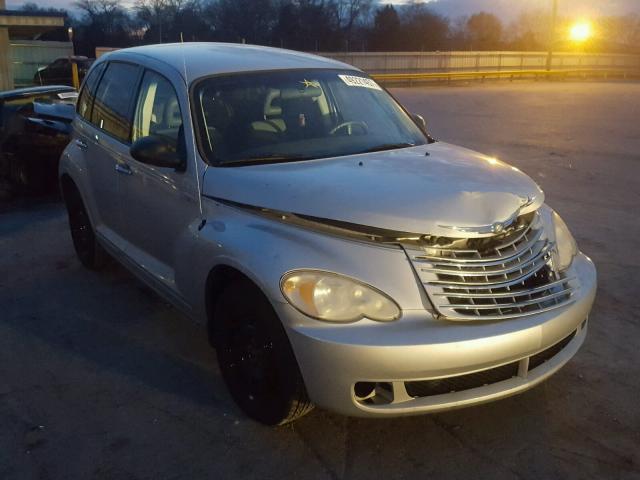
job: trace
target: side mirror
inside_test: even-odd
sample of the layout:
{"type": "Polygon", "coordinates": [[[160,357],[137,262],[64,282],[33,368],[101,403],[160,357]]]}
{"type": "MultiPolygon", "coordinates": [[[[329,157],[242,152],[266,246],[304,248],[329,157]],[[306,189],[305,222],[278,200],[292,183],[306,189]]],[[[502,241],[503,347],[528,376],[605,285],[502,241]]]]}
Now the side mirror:
{"type": "Polygon", "coordinates": [[[425,134],[428,134],[427,129],[427,123],[423,116],[422,116],[418,114],[413,114],[411,115],[414,121],[425,134]]]}
{"type": "Polygon", "coordinates": [[[157,135],[151,135],[140,138],[133,143],[130,148],[130,153],[133,158],[139,162],[160,167],[180,169],[184,168],[184,163],[181,157],[178,153],[174,144],[167,139],[157,135]]]}

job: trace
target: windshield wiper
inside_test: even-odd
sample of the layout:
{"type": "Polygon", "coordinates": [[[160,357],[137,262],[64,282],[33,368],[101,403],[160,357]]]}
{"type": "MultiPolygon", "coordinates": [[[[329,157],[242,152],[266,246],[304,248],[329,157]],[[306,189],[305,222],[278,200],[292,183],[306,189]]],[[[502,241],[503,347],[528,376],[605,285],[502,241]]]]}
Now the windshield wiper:
{"type": "Polygon", "coordinates": [[[387,144],[382,144],[365,150],[357,153],[366,153],[383,151],[390,150],[405,148],[416,146],[416,144],[412,143],[389,143],[387,144]]]}
{"type": "Polygon", "coordinates": [[[218,165],[223,167],[228,166],[236,166],[253,165],[294,161],[309,160],[317,157],[298,155],[268,154],[266,154],[268,155],[259,155],[247,157],[239,159],[230,160],[222,162],[218,165]]]}

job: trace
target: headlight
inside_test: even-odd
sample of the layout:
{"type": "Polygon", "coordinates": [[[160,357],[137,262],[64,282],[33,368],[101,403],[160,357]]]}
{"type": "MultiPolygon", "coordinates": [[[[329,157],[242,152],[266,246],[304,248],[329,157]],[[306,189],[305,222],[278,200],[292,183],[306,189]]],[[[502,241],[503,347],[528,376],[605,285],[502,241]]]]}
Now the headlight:
{"type": "Polygon", "coordinates": [[[558,214],[554,210],[553,215],[553,221],[557,251],[557,267],[559,271],[562,271],[569,267],[574,257],[578,253],[577,245],[567,226],[558,214]]]}
{"type": "Polygon", "coordinates": [[[400,310],[393,300],[374,288],[352,279],[333,273],[318,271],[293,271],[282,277],[281,284],[282,293],[293,306],[308,316],[321,320],[333,322],[352,322],[365,318],[378,321],[392,321],[400,318],[400,310]]]}

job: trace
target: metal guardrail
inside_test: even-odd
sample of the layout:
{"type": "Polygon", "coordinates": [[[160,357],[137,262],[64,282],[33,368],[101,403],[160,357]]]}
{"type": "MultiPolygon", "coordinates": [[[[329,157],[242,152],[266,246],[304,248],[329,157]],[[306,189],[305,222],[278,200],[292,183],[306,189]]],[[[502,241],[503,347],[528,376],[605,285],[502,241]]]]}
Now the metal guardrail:
{"type": "MultiPolygon", "coordinates": [[[[548,52],[492,51],[441,51],[437,52],[333,52],[319,53],[321,55],[353,65],[371,74],[440,72],[471,71],[479,72],[490,71],[540,70],[547,69],[548,52]]],[[[640,69],[640,55],[567,52],[553,52],[550,70],[573,69],[640,69]]]]}
{"type": "Polygon", "coordinates": [[[540,70],[526,69],[524,70],[503,70],[469,71],[432,72],[418,73],[391,73],[371,74],[371,77],[380,83],[405,83],[422,82],[438,80],[443,80],[450,81],[455,80],[476,79],[482,81],[487,78],[502,78],[506,77],[512,80],[516,78],[531,77],[536,78],[566,78],[572,76],[585,77],[601,77],[605,78],[614,77],[620,77],[624,78],[633,77],[640,77],[640,70],[636,71],[627,69],[582,69],[540,70]]]}

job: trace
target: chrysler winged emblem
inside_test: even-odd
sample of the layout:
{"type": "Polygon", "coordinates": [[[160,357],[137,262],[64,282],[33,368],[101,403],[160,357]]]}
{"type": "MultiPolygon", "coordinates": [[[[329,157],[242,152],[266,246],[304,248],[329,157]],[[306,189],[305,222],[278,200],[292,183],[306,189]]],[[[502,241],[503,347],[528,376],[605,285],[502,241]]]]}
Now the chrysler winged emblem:
{"type": "Polygon", "coordinates": [[[491,232],[494,233],[499,233],[503,231],[505,227],[505,225],[501,222],[496,222],[491,225],[491,232]]]}
{"type": "Polygon", "coordinates": [[[438,225],[439,227],[453,230],[465,233],[488,234],[498,234],[502,232],[514,223],[520,214],[522,209],[532,204],[534,200],[531,196],[525,198],[521,198],[521,206],[510,216],[505,221],[497,222],[487,225],[468,227],[445,225],[438,225]]]}

